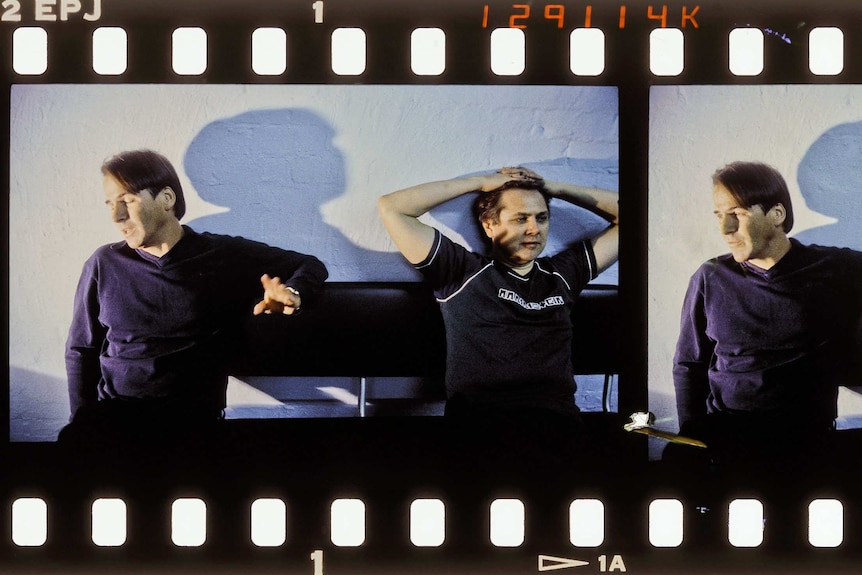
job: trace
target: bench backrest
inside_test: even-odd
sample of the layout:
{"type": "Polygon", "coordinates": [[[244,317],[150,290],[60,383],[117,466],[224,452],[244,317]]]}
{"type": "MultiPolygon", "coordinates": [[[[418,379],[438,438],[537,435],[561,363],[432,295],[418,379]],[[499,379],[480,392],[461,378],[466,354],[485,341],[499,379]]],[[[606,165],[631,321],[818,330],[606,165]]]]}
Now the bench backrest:
{"type": "MultiPolygon", "coordinates": [[[[245,324],[239,361],[233,371],[238,374],[253,375],[338,376],[407,376],[442,377],[445,369],[445,334],[439,307],[428,286],[415,282],[393,283],[344,283],[328,282],[316,304],[295,317],[270,316],[266,315],[254,317],[245,324]]],[[[573,361],[576,374],[618,374],[620,358],[618,289],[612,286],[591,286],[582,292],[573,312],[573,361]]]]}

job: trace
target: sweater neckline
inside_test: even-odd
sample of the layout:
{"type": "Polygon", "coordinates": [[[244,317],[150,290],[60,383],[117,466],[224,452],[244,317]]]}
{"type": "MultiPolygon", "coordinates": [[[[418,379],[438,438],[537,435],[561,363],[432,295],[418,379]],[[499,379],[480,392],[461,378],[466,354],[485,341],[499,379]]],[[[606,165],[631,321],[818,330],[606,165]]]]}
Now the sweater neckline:
{"type": "Polygon", "coordinates": [[[182,236],[179,240],[167,253],[160,257],[154,255],[142,249],[136,249],[134,250],[140,257],[161,267],[163,267],[178,257],[182,257],[182,252],[193,242],[189,238],[198,235],[192,229],[187,226],[183,225],[184,232],[182,236]]]}
{"type": "Polygon", "coordinates": [[[768,270],[759,267],[746,260],[740,264],[745,270],[755,274],[768,280],[773,279],[783,273],[785,269],[793,269],[795,266],[795,261],[800,252],[799,248],[800,244],[796,239],[790,237],[790,248],[786,254],[768,270]]]}

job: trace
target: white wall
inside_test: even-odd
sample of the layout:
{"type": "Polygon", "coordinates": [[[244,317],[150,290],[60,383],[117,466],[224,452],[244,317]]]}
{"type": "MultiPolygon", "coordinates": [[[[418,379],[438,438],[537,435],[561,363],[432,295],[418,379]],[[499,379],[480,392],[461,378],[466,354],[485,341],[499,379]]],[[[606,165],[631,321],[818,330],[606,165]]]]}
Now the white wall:
{"type": "MultiPolygon", "coordinates": [[[[650,96],[649,199],[649,318],[648,341],[650,408],[656,415],[659,429],[675,430],[677,426],[671,368],[680,319],[680,309],[689,278],[703,261],[727,251],[718,233],[712,213],[711,176],[716,169],[734,160],[761,161],[772,165],[784,175],[791,191],[796,223],[791,233],[805,243],[825,243],[862,249],[858,206],[862,198],[862,171],[860,167],[862,141],[862,86],[653,86],[650,96]],[[848,220],[841,225],[827,227],[843,214],[848,220]],[[807,207],[816,199],[819,212],[807,207]]],[[[856,393],[842,389],[839,405],[839,426],[859,426],[862,402],[856,393]]],[[[661,445],[655,442],[651,451],[655,457],[661,445]]]]}
{"type": "Polygon", "coordinates": [[[375,202],[380,194],[418,183],[516,164],[527,164],[558,178],[616,189],[618,150],[617,89],[602,87],[454,86],[23,85],[12,88],[10,140],[10,436],[12,440],[51,440],[69,417],[63,354],[74,289],[83,263],[98,245],[119,240],[104,204],[99,167],[103,160],[118,151],[146,147],[167,155],[178,169],[187,196],[188,212],[183,221],[196,228],[242,235],[316,255],[327,264],[333,281],[414,280],[418,277],[397,254],[376,215],[375,202]]]}

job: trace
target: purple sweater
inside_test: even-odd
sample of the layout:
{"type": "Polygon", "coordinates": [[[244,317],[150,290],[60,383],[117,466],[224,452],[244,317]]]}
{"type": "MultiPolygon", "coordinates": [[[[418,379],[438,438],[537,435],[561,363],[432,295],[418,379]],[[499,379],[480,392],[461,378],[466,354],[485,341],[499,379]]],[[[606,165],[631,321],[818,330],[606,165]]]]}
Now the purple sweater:
{"type": "Polygon", "coordinates": [[[862,311],[862,253],[850,249],[803,245],[791,239],[791,249],[772,269],[765,271],[746,263],[736,263],[729,254],[704,263],[691,279],[683,306],[680,333],[675,355],[673,373],[680,425],[700,415],[717,412],[739,412],[777,415],[816,425],[835,420],[838,385],[861,383],[852,379],[855,339],[858,333],[862,311]]]}
{"type": "Polygon", "coordinates": [[[177,400],[212,412],[224,408],[230,340],[240,322],[251,314],[254,304],[262,298],[261,275],[277,276],[301,293],[304,306],[311,302],[328,274],[323,264],[316,258],[236,237],[195,232],[186,226],[183,238],[162,258],[129,248],[125,242],[102,246],[86,262],[78,284],[65,355],[72,413],[85,404],[108,398],[161,398],[177,400]]]}

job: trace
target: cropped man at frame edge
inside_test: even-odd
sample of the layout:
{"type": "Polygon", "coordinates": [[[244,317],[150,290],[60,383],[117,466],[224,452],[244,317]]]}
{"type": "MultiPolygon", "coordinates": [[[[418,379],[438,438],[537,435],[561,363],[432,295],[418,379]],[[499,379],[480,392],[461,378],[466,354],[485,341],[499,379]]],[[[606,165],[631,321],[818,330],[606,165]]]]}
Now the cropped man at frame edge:
{"type": "MultiPolygon", "coordinates": [[[[845,248],[805,245],[787,236],[793,225],[793,210],[786,182],[777,170],[760,162],[733,162],[713,174],[713,204],[719,230],[731,252],[705,262],[691,278],[682,309],[681,326],[674,359],[673,374],[681,433],[706,441],[715,461],[727,463],[756,463],[768,460],[797,460],[823,454],[837,415],[837,394],[839,385],[858,385],[858,363],[854,358],[862,313],[862,253],[845,248]]],[[[688,449],[668,445],[664,458],[672,460],[688,449]]]]}
{"type": "Polygon", "coordinates": [[[59,440],[76,442],[170,439],[219,420],[226,402],[227,363],[238,324],[251,313],[293,314],[313,302],[327,276],[326,268],[317,258],[238,237],[197,232],[179,222],[185,212],[185,201],[178,175],[168,159],[152,150],[134,150],[120,153],[102,163],[105,203],[123,241],[100,247],[85,263],[75,296],[65,355],[72,420],[61,432],[59,440]]]}

